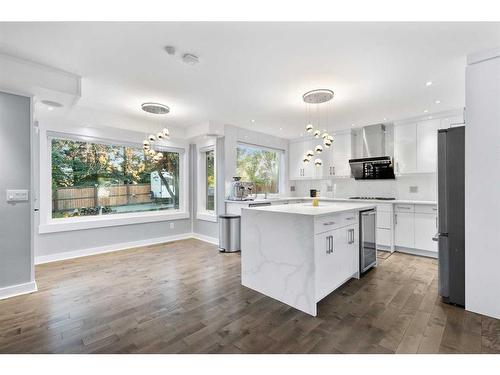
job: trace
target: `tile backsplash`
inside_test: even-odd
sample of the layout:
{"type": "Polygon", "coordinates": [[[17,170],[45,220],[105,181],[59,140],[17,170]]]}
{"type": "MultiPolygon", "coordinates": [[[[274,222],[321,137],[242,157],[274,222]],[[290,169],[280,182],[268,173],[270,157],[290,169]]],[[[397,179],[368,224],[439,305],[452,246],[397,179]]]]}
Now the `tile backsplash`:
{"type": "Polygon", "coordinates": [[[369,196],[394,197],[398,199],[419,200],[428,200],[433,201],[437,200],[437,182],[435,173],[399,176],[394,180],[376,180],[372,181],[364,180],[355,180],[351,178],[343,178],[327,180],[314,180],[290,181],[290,185],[296,189],[290,194],[293,196],[309,196],[309,189],[315,189],[320,191],[320,196],[327,197],[347,198],[353,196],[369,196]]]}

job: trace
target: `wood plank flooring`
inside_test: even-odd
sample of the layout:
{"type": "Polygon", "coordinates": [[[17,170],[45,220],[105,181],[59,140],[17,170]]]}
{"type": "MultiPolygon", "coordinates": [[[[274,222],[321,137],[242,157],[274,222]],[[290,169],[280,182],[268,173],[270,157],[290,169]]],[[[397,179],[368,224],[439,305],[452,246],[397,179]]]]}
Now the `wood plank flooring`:
{"type": "Polygon", "coordinates": [[[500,321],[441,303],[437,295],[437,260],[396,253],[381,261],[380,265],[360,280],[352,280],[319,303],[318,317],[312,317],[240,285],[240,254],[219,254],[215,246],[196,240],[186,240],[36,266],[36,273],[39,292],[0,301],[0,353],[500,353],[500,321]]]}

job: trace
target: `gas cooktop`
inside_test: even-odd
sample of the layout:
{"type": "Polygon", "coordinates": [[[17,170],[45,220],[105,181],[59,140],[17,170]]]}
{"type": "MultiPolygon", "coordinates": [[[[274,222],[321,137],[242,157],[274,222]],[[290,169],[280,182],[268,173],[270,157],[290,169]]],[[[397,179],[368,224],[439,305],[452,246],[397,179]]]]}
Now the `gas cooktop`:
{"type": "Polygon", "coordinates": [[[354,199],[371,200],[395,200],[395,198],[391,197],[373,197],[359,196],[357,197],[351,197],[348,199],[354,199]]]}

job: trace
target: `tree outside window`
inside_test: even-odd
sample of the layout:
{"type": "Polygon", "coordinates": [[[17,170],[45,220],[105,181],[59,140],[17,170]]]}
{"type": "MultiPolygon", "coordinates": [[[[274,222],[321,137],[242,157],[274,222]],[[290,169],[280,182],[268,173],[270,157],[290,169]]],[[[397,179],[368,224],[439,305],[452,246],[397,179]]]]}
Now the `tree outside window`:
{"type": "Polygon", "coordinates": [[[237,175],[241,177],[243,181],[254,183],[257,193],[279,193],[279,180],[282,151],[266,149],[255,146],[239,144],[237,147],[237,167],[236,171],[237,175]]]}
{"type": "Polygon", "coordinates": [[[142,148],[62,139],[52,139],[51,144],[52,176],[52,218],[58,218],[82,216],[175,209],[179,209],[179,153],[173,152],[163,152],[163,157],[160,162],[155,162],[146,157],[142,148]]]}
{"type": "Polygon", "coordinates": [[[205,156],[206,184],[206,211],[215,211],[215,157],[214,150],[210,150],[205,152],[205,156]]]}

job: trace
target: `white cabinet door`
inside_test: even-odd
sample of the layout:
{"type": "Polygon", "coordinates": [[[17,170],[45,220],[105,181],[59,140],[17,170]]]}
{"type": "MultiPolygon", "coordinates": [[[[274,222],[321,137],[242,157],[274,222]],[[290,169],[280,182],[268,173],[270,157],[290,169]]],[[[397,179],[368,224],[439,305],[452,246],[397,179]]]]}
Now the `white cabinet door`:
{"type": "Polygon", "coordinates": [[[304,152],[304,147],[305,147],[303,142],[291,142],[289,145],[289,179],[298,179],[302,177],[303,160],[304,152]]]}
{"type": "Polygon", "coordinates": [[[336,257],[334,253],[335,243],[335,230],[325,232],[315,235],[315,265],[316,271],[315,275],[316,281],[316,289],[315,294],[317,302],[318,301],[330,293],[335,287],[336,274],[338,276],[338,262],[336,261],[336,257]]]}
{"type": "Polygon", "coordinates": [[[392,245],[391,237],[392,233],[391,229],[377,228],[376,230],[377,238],[376,236],[377,245],[379,245],[387,247],[391,247],[392,245]]]}
{"type": "Polygon", "coordinates": [[[463,118],[463,116],[452,116],[450,117],[449,117],[441,119],[441,123],[440,127],[441,129],[445,129],[450,128],[450,127],[459,125],[464,123],[463,118]]]}
{"type": "Polygon", "coordinates": [[[437,232],[437,214],[419,213],[415,213],[414,220],[415,224],[415,248],[417,249],[430,251],[437,252],[438,250],[437,246],[437,242],[433,241],[432,238],[437,232]]]}
{"type": "Polygon", "coordinates": [[[398,246],[410,248],[414,248],[415,241],[414,222],[414,212],[395,212],[395,245],[398,246]]]}
{"type": "Polygon", "coordinates": [[[435,120],[431,120],[419,122],[417,125],[417,131],[416,135],[417,147],[416,164],[417,172],[422,173],[435,173],[437,164],[437,134],[438,130],[441,126],[441,122],[440,118],[435,120]]]}
{"type": "Polygon", "coordinates": [[[396,174],[415,173],[416,171],[416,123],[400,125],[394,126],[394,150],[395,172],[396,174]]]}

